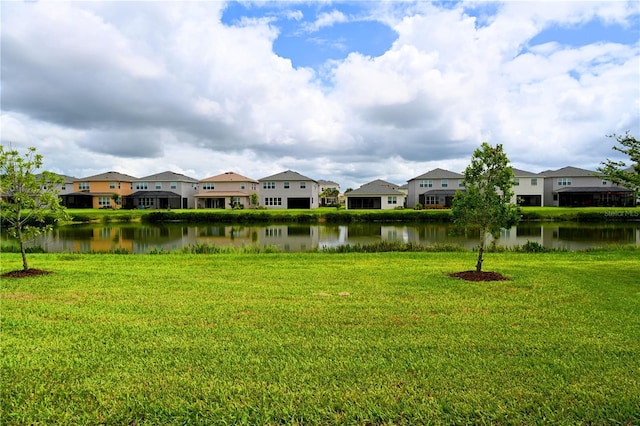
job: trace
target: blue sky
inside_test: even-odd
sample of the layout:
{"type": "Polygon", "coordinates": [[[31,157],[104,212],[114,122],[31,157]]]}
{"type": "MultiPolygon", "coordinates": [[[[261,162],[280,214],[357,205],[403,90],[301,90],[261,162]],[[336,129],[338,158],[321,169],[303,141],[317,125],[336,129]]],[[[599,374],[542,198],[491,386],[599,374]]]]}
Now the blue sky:
{"type": "Polygon", "coordinates": [[[347,189],[379,178],[401,184],[436,167],[462,172],[480,142],[501,143],[515,167],[534,172],[570,165],[594,170],[607,157],[617,157],[606,135],[628,131],[640,136],[640,1],[477,2],[375,1],[291,1],[115,2],[2,2],[1,139],[18,148],[36,145],[51,170],[78,177],[114,170],[140,177],[170,169],[200,179],[230,170],[257,179],[290,169],[316,179],[331,179],[347,189]]]}

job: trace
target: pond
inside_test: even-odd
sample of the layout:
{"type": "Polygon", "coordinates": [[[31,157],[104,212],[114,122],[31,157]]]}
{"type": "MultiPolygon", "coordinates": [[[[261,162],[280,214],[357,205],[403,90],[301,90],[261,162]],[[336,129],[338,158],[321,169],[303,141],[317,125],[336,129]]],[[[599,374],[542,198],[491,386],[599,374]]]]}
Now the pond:
{"type": "MultiPolygon", "coordinates": [[[[116,250],[124,250],[135,253],[147,253],[152,250],[178,251],[184,247],[199,244],[210,244],[220,247],[277,247],[280,251],[289,252],[309,251],[349,244],[365,245],[388,241],[420,244],[427,246],[437,244],[455,244],[471,249],[478,246],[477,239],[451,235],[452,225],[447,223],[415,224],[391,224],[369,223],[342,225],[321,224],[219,225],[112,223],[108,224],[74,225],[62,226],[28,243],[31,246],[39,246],[48,252],[104,252],[116,250]]],[[[529,241],[538,243],[547,248],[575,250],[610,245],[640,245],[640,222],[583,224],[561,222],[557,223],[524,223],[503,232],[497,244],[509,247],[519,246],[529,241]]]]}

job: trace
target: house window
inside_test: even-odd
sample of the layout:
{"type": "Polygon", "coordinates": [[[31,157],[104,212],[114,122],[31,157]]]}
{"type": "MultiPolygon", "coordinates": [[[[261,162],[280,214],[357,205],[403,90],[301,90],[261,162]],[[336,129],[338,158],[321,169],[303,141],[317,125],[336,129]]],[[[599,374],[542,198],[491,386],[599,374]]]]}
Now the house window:
{"type": "Polygon", "coordinates": [[[209,183],[203,183],[202,185],[202,189],[206,191],[210,191],[215,189],[215,184],[211,182],[207,182],[209,183]]]}
{"type": "Polygon", "coordinates": [[[61,189],[62,191],[66,190],[66,184],[62,184],[61,189]]]}
{"type": "Polygon", "coordinates": [[[256,184],[254,183],[251,184],[251,189],[254,190],[258,189],[257,188],[256,184]]]}
{"type": "Polygon", "coordinates": [[[602,185],[606,186],[608,183],[608,181],[606,180],[602,180],[602,185]]]}
{"type": "Polygon", "coordinates": [[[388,204],[397,204],[397,196],[388,196],[388,204]]]}
{"type": "Polygon", "coordinates": [[[155,189],[157,190],[162,189],[162,183],[160,182],[156,182],[155,185],[155,189]]]}
{"type": "Polygon", "coordinates": [[[425,196],[425,204],[430,205],[434,205],[438,204],[438,197],[436,196],[425,196]]]}
{"type": "Polygon", "coordinates": [[[432,180],[420,180],[419,183],[419,187],[425,187],[429,188],[433,187],[433,183],[432,180]]]}
{"type": "Polygon", "coordinates": [[[148,183],[146,182],[137,182],[135,185],[135,189],[138,190],[147,190],[148,188],[148,183]]]}
{"type": "Polygon", "coordinates": [[[90,190],[90,183],[88,182],[79,182],[78,184],[80,192],[81,191],[86,191],[90,190]]]}
{"type": "Polygon", "coordinates": [[[537,178],[531,178],[531,186],[537,186],[537,178]]]}
{"type": "Polygon", "coordinates": [[[278,197],[269,197],[265,198],[265,205],[268,206],[281,206],[282,204],[282,198],[278,197]]]}
{"type": "Polygon", "coordinates": [[[241,182],[240,186],[243,191],[246,187],[246,183],[245,182],[241,182]]]}
{"type": "Polygon", "coordinates": [[[515,186],[519,186],[519,178],[514,178],[513,181],[513,185],[515,186]]]}
{"type": "Polygon", "coordinates": [[[267,182],[263,182],[263,189],[275,189],[275,182],[271,181],[265,181],[267,182]]]}
{"type": "Polygon", "coordinates": [[[98,205],[101,207],[110,207],[111,205],[111,199],[108,197],[99,197],[98,201],[98,205]]]}
{"type": "Polygon", "coordinates": [[[448,179],[442,179],[441,182],[441,187],[444,188],[448,187],[448,179]]]}
{"type": "Polygon", "coordinates": [[[177,190],[177,182],[171,182],[170,184],[170,188],[175,190],[176,188],[177,190]]]}
{"type": "Polygon", "coordinates": [[[571,178],[559,178],[558,181],[558,185],[561,186],[570,186],[571,184],[571,178]]]}
{"type": "Polygon", "coordinates": [[[115,189],[116,185],[115,186],[115,182],[110,182],[110,186],[109,184],[110,189],[115,189]]]}
{"type": "Polygon", "coordinates": [[[461,178],[459,181],[458,179],[458,187],[462,188],[463,186],[464,188],[464,182],[461,178]]]}
{"type": "Polygon", "coordinates": [[[290,185],[290,183],[288,182],[284,182],[284,189],[289,189],[290,185]]]}
{"type": "Polygon", "coordinates": [[[300,182],[300,187],[301,189],[305,189],[306,187],[306,182],[300,182]]]}

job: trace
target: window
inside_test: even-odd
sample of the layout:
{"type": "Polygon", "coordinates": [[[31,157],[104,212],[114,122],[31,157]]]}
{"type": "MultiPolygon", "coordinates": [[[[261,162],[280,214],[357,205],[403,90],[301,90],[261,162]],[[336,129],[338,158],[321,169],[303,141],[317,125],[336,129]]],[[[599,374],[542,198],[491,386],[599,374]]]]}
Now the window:
{"type": "Polygon", "coordinates": [[[207,182],[202,184],[202,189],[206,191],[210,191],[215,189],[215,184],[211,182],[207,182]]]}
{"type": "Polygon", "coordinates": [[[62,191],[66,190],[66,184],[63,183],[61,187],[61,189],[62,191]]]}
{"type": "Polygon", "coordinates": [[[275,189],[275,182],[269,181],[265,181],[267,182],[263,182],[263,189],[275,189]]]}
{"type": "Polygon", "coordinates": [[[170,188],[175,190],[176,188],[177,190],[177,182],[171,182],[170,184],[170,188]]]}
{"type": "Polygon", "coordinates": [[[460,179],[459,181],[458,179],[458,187],[460,187],[460,188],[464,187],[464,180],[460,179]]]}
{"type": "Polygon", "coordinates": [[[79,182],[78,186],[80,191],[86,191],[90,190],[90,183],[88,182],[79,182]]]}
{"type": "Polygon", "coordinates": [[[531,178],[531,186],[537,186],[537,178],[531,178]]]}
{"type": "Polygon", "coordinates": [[[162,189],[162,183],[160,182],[156,182],[155,185],[155,189],[158,190],[162,189]]]}
{"type": "Polygon", "coordinates": [[[571,178],[559,178],[558,181],[558,185],[561,186],[570,186],[571,184],[571,178]]]}
{"type": "Polygon", "coordinates": [[[388,204],[397,204],[397,196],[388,196],[388,201],[387,199],[388,204]]]}
{"type": "Polygon", "coordinates": [[[284,182],[284,189],[289,189],[290,187],[290,182],[284,182]]]}
{"type": "Polygon", "coordinates": [[[268,206],[281,206],[282,204],[282,199],[279,197],[269,197],[265,198],[265,205],[268,206]]]}
{"type": "Polygon", "coordinates": [[[515,186],[519,186],[519,178],[514,178],[513,181],[513,185],[515,186]]]}
{"type": "Polygon", "coordinates": [[[110,182],[110,186],[109,184],[110,189],[115,189],[116,185],[115,182],[110,182]]]}
{"type": "Polygon", "coordinates": [[[436,196],[425,196],[425,204],[430,205],[434,205],[438,204],[438,197],[436,196]]]}
{"type": "Polygon", "coordinates": [[[101,207],[110,207],[111,205],[111,199],[108,197],[99,197],[98,201],[98,205],[101,207]]]}
{"type": "Polygon", "coordinates": [[[608,183],[608,181],[606,180],[602,180],[602,185],[606,186],[608,183]]]}
{"type": "Polygon", "coordinates": [[[430,180],[420,180],[419,183],[419,187],[425,187],[429,188],[433,187],[433,182],[430,180]]]}
{"type": "Polygon", "coordinates": [[[136,182],[135,185],[135,189],[138,190],[147,190],[148,188],[148,183],[146,182],[136,182]]]}
{"type": "Polygon", "coordinates": [[[448,179],[442,179],[441,182],[441,187],[444,188],[448,187],[448,179]]]}
{"type": "Polygon", "coordinates": [[[147,207],[155,205],[154,204],[154,199],[152,198],[139,198],[138,201],[138,205],[147,207]]]}
{"type": "Polygon", "coordinates": [[[257,188],[256,184],[254,183],[251,184],[251,189],[255,191],[257,188]]]}
{"type": "Polygon", "coordinates": [[[306,187],[306,182],[300,182],[300,187],[301,189],[305,189],[306,187]]]}
{"type": "Polygon", "coordinates": [[[246,183],[245,182],[241,182],[240,186],[243,191],[246,187],[246,183]]]}

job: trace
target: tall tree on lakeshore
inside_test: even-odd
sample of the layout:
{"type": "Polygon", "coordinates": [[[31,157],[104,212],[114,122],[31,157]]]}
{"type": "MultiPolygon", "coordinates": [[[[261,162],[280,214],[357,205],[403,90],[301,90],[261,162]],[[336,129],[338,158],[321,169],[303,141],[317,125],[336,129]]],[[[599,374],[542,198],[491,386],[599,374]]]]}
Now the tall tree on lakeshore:
{"type": "Polygon", "coordinates": [[[607,177],[610,181],[623,186],[634,191],[634,194],[637,200],[640,190],[640,141],[633,136],[628,131],[623,135],[618,135],[614,134],[606,136],[614,139],[618,145],[614,145],[612,149],[628,156],[630,160],[630,164],[624,161],[615,161],[607,159],[597,170],[607,177]]]}
{"type": "Polygon", "coordinates": [[[494,238],[498,238],[501,229],[513,227],[519,220],[519,209],[517,205],[512,203],[514,176],[509,160],[501,145],[492,146],[484,141],[481,146],[475,150],[471,158],[471,162],[463,172],[465,190],[456,192],[452,207],[452,214],[454,222],[458,228],[478,232],[479,240],[479,246],[475,272],[481,272],[486,241],[489,234],[494,238]]]}
{"type": "Polygon", "coordinates": [[[50,229],[54,222],[68,217],[64,208],[60,204],[58,187],[64,183],[64,179],[53,173],[46,171],[36,174],[43,164],[43,156],[36,153],[36,148],[30,147],[22,156],[18,151],[11,148],[7,150],[4,146],[0,145],[0,206],[2,222],[2,228],[18,241],[25,272],[29,269],[26,255],[25,242],[50,229]]]}

